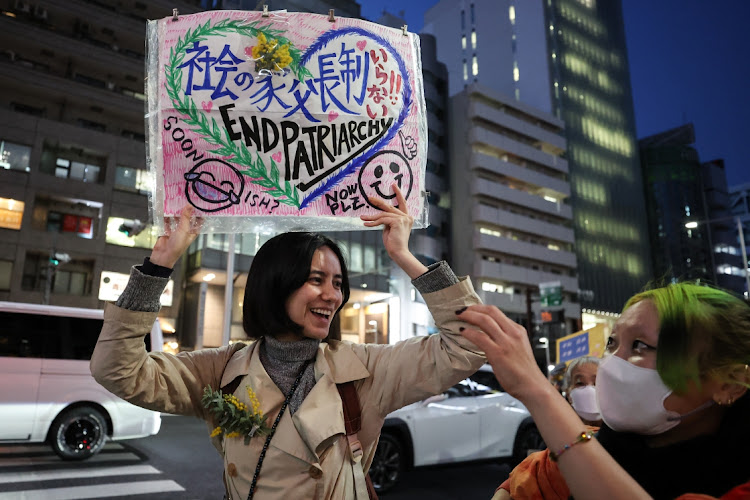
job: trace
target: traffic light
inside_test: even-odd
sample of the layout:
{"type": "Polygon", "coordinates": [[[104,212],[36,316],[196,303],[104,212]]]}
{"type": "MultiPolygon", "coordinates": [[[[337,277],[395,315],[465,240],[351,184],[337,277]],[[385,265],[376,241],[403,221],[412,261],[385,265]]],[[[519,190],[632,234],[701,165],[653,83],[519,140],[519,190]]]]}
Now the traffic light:
{"type": "Polygon", "coordinates": [[[57,258],[50,258],[49,260],[50,264],[54,266],[58,266],[60,262],[59,261],[57,258]]]}
{"type": "Polygon", "coordinates": [[[125,233],[128,237],[132,237],[136,236],[142,232],[147,226],[138,219],[135,219],[130,221],[126,221],[118,228],[120,232],[125,233]]]}

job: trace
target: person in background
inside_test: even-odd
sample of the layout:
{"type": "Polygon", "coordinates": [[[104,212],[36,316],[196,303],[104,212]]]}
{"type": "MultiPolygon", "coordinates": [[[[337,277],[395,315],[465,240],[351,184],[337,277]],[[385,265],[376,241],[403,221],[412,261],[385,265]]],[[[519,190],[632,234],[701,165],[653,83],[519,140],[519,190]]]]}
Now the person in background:
{"type": "MultiPolygon", "coordinates": [[[[485,362],[484,354],[459,334],[458,311],[480,302],[468,278],[458,278],[444,261],[427,268],[409,251],[408,242],[413,220],[406,212],[381,200],[374,200],[381,212],[363,217],[365,227],[383,227],[383,244],[391,259],[406,272],[427,303],[439,329],[439,334],[408,339],[392,345],[358,344],[327,339],[332,322],[350,296],[346,263],[337,244],[322,234],[297,232],[283,233],[264,243],[252,261],[243,302],[243,327],[252,342],[176,354],[146,352],[143,341],[159,310],[159,298],[172,268],[198,234],[192,209],[184,209],[176,229],[158,240],[148,260],[132,269],[130,281],[116,304],[105,305],[104,326],[91,360],[91,373],[106,389],[138,406],[162,412],[196,416],[208,422],[214,444],[224,459],[224,486],[217,481],[217,499],[221,488],[228,500],[259,498],[263,500],[316,499],[373,499],[365,476],[373,459],[384,419],[391,411],[443,391],[474,372],[485,362]],[[345,416],[359,414],[359,432],[347,436],[345,416]],[[356,398],[344,397],[341,386],[356,390],[356,398]]],[[[406,208],[406,200],[394,184],[397,206],[406,208]]]]}
{"type": "Polygon", "coordinates": [[[601,426],[601,417],[596,399],[596,376],[600,361],[600,358],[592,356],[582,356],[571,361],[566,370],[563,382],[564,394],[582,420],[584,424],[597,428],[601,426]]]}
{"type": "Polygon", "coordinates": [[[603,424],[597,435],[587,431],[577,414],[559,395],[536,366],[526,332],[496,308],[482,305],[470,307],[459,316],[476,327],[463,330],[463,335],[484,350],[498,380],[510,394],[521,400],[531,413],[548,447],[547,460],[538,462],[522,482],[496,492],[495,499],[568,499],[572,494],[575,499],[686,499],[720,497],[724,500],[745,498],[750,487],[750,469],[747,458],[750,440],[750,305],[722,290],[686,283],[676,283],[635,294],[625,305],[607,343],[607,352],[598,369],[596,391],[603,424]]]}

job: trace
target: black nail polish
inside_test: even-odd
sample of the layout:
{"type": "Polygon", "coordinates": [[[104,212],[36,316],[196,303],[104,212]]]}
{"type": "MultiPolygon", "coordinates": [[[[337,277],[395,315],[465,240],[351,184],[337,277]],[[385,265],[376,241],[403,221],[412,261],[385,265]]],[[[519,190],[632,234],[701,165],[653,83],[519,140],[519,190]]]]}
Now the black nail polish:
{"type": "Polygon", "coordinates": [[[466,310],[468,306],[465,306],[455,311],[456,316],[457,315],[460,315],[462,313],[466,310]]]}

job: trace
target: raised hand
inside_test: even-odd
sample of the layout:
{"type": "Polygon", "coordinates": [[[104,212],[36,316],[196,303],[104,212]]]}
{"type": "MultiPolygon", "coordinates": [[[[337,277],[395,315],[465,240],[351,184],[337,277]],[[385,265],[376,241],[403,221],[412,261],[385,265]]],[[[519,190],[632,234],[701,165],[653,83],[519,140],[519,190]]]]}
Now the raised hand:
{"type": "Polygon", "coordinates": [[[167,234],[158,238],[150,257],[150,261],[155,264],[170,268],[173,268],[180,257],[187,249],[197,236],[202,225],[203,219],[195,216],[195,209],[189,205],[182,209],[177,225],[173,230],[169,221],[165,221],[165,227],[167,234]]]}
{"type": "Polygon", "coordinates": [[[386,250],[393,261],[400,267],[413,279],[428,271],[427,268],[412,255],[408,247],[409,237],[414,221],[413,217],[408,215],[406,200],[397,185],[393,184],[392,188],[396,194],[397,208],[381,198],[371,198],[370,200],[381,212],[374,214],[361,216],[365,226],[372,227],[383,226],[383,242],[386,250]]]}
{"type": "Polygon", "coordinates": [[[520,325],[511,320],[496,307],[485,305],[473,305],[456,316],[461,320],[477,327],[461,330],[462,335],[483,350],[498,380],[506,391],[523,402],[529,397],[540,391],[549,390],[550,384],[540,370],[535,360],[526,330],[520,325]]]}

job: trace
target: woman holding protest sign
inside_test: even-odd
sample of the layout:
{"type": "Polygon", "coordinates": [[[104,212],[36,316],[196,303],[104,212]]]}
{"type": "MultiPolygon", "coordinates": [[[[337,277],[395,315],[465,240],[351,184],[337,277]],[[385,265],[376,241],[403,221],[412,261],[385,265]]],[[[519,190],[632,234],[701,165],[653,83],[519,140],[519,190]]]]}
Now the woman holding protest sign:
{"type": "Polygon", "coordinates": [[[177,228],[157,241],[150,258],[132,270],[130,283],[116,304],[106,304],[105,324],[91,362],[91,372],[104,387],[134,404],[157,411],[196,416],[208,421],[214,444],[224,458],[226,496],[232,499],[258,498],[269,499],[312,498],[364,500],[375,493],[368,491],[365,474],[373,459],[384,418],[390,411],[443,391],[478,369],[484,362],[483,353],[458,333],[463,324],[456,318],[462,309],[480,302],[468,279],[458,279],[444,261],[427,268],[409,252],[408,242],[413,220],[405,211],[406,201],[395,185],[396,207],[381,199],[373,200],[381,212],[361,217],[367,227],[383,226],[383,241],[390,258],[412,278],[414,286],[421,292],[441,332],[437,335],[409,339],[393,345],[364,345],[326,339],[332,320],[350,296],[346,264],[336,243],[322,235],[310,233],[284,233],[269,240],[257,253],[250,269],[243,307],[243,327],[256,342],[174,354],[146,352],[142,342],[159,309],[159,296],[175,263],[197,236],[200,223],[189,208],[182,211],[177,228]],[[354,399],[341,388],[355,391],[354,399]],[[359,420],[352,427],[345,420],[359,420]]]}

